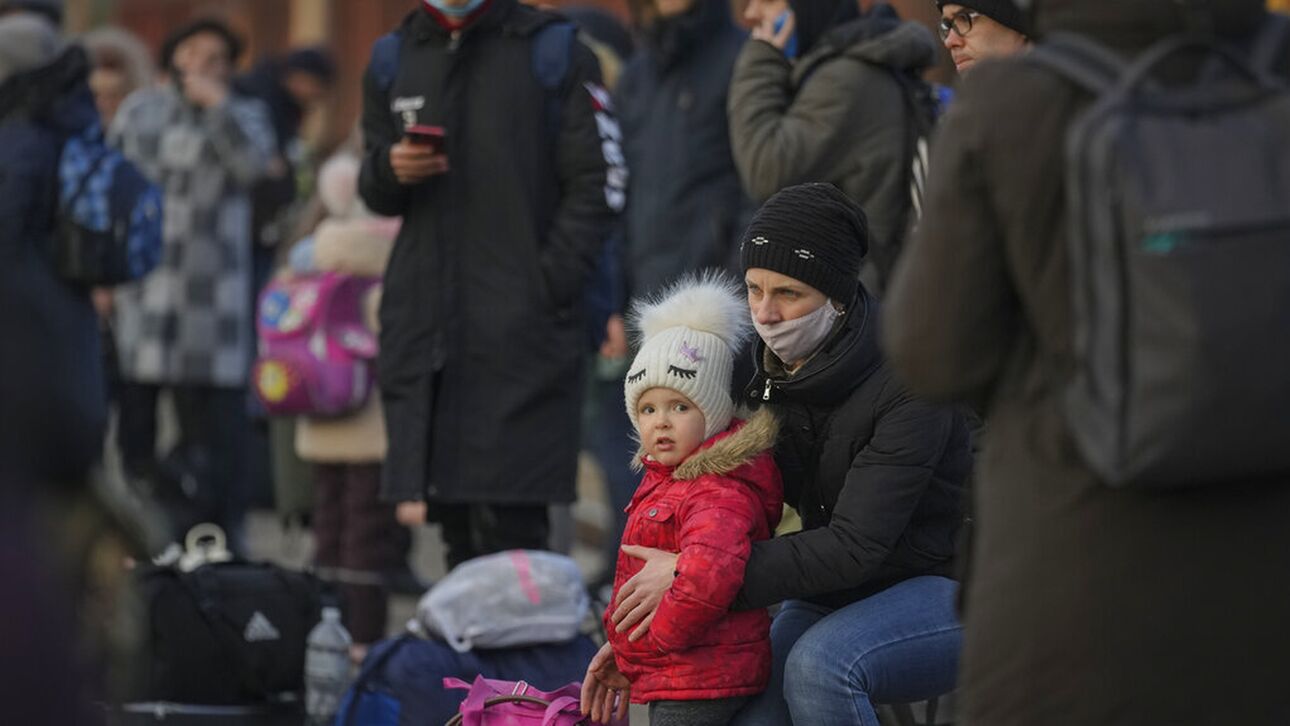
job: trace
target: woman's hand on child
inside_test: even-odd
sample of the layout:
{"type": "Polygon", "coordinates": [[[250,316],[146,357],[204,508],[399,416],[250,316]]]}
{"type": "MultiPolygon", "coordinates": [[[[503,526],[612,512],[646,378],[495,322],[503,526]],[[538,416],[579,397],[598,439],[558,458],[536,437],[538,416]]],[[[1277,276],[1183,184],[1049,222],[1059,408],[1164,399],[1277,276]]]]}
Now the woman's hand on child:
{"type": "Polygon", "coordinates": [[[644,567],[620,588],[617,599],[617,606],[611,618],[617,632],[622,633],[640,624],[629,634],[629,641],[635,642],[647,634],[660,602],[674,580],[678,554],[651,548],[625,544],[621,549],[628,556],[646,561],[644,567]]]}
{"type": "Polygon", "coordinates": [[[627,714],[630,697],[630,683],[619,670],[610,644],[606,642],[592,659],[582,684],[580,708],[583,715],[589,716],[593,722],[607,723],[615,716],[622,720],[627,714]]]}

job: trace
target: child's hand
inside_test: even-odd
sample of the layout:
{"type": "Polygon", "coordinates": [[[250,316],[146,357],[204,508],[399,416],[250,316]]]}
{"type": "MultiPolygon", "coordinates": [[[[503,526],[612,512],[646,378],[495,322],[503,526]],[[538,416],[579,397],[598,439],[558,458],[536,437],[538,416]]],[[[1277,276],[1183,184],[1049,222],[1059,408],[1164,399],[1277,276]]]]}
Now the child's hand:
{"type": "Polygon", "coordinates": [[[628,710],[630,695],[630,683],[619,670],[610,644],[606,642],[596,654],[589,665],[582,684],[580,709],[582,714],[590,717],[593,722],[606,723],[615,716],[620,719],[625,717],[628,710]]]}
{"type": "Polygon", "coordinates": [[[675,578],[675,572],[678,554],[640,546],[624,545],[621,550],[629,556],[646,561],[643,569],[631,578],[620,588],[617,599],[617,606],[611,618],[617,632],[624,632],[639,624],[629,635],[629,641],[636,642],[647,634],[659,604],[675,578]]]}

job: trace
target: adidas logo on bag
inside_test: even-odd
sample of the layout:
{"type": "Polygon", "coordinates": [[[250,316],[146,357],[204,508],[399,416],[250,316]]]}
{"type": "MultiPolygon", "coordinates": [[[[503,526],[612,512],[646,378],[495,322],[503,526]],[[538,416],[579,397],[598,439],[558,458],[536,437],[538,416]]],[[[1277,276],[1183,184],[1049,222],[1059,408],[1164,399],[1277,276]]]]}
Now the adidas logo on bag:
{"type": "Polygon", "coordinates": [[[244,629],[244,639],[247,643],[278,640],[282,637],[279,632],[262,612],[255,611],[244,629]]]}

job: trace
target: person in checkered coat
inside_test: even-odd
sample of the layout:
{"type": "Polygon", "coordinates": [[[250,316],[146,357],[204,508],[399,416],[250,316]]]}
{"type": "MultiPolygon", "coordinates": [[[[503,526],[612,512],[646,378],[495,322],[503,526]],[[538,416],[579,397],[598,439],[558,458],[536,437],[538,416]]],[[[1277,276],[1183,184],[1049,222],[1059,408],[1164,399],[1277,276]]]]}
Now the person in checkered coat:
{"type": "Polygon", "coordinates": [[[228,84],[242,41],[219,21],[202,20],[175,32],[162,50],[170,83],[136,92],[125,101],[113,124],[113,136],[126,156],[162,187],[165,196],[163,260],[156,271],[139,283],[118,290],[115,315],[122,381],[119,443],[127,475],[161,482],[164,478],[155,462],[157,395],[164,388],[172,392],[182,436],[170,469],[195,475],[201,495],[180,519],[216,521],[226,528],[233,543],[240,539],[245,474],[245,388],[254,351],[250,190],[274,155],[276,141],[268,112],[261,102],[231,95],[228,84]]]}

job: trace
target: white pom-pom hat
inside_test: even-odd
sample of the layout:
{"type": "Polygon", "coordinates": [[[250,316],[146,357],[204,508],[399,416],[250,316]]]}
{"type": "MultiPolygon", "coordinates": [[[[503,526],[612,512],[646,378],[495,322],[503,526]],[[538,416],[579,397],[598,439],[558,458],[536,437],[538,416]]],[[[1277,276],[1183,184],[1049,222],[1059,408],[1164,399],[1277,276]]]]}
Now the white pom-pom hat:
{"type": "Polygon", "coordinates": [[[721,274],[707,274],[701,277],[685,277],[657,296],[634,304],[630,322],[640,337],[640,349],[628,370],[624,388],[626,409],[635,427],[637,403],[642,394],[652,388],[661,387],[679,391],[697,405],[705,416],[705,439],[728,428],[735,408],[730,393],[733,358],[751,332],[751,319],[744,292],[737,282],[721,274]]]}

